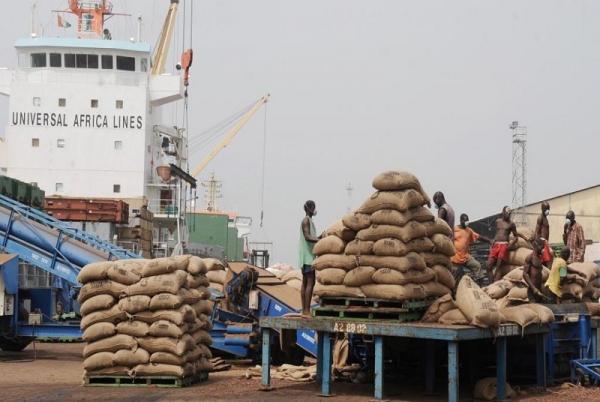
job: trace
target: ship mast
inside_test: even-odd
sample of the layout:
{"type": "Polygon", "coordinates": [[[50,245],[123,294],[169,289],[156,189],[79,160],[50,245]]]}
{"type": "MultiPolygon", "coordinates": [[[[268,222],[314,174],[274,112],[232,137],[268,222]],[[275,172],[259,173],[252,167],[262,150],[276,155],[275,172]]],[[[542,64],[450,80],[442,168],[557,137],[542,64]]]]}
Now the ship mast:
{"type": "Polygon", "coordinates": [[[68,12],[76,15],[78,20],[77,25],[77,30],[78,38],[83,39],[113,39],[108,29],[104,29],[104,22],[111,17],[116,15],[129,16],[130,14],[112,13],[113,4],[105,0],[89,0],[84,2],[80,0],[68,0],[69,9],[65,10],[52,10],[55,12],[68,12]]]}

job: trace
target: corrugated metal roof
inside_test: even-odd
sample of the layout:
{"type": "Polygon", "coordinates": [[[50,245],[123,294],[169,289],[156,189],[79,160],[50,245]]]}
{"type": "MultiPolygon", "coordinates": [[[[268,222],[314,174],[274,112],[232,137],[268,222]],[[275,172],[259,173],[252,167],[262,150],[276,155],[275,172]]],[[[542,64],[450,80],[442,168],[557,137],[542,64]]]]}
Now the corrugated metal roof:
{"type": "Polygon", "coordinates": [[[44,37],[40,38],[18,38],[15,43],[15,48],[42,47],[70,48],[85,49],[94,49],[117,50],[151,53],[151,46],[147,43],[135,43],[123,41],[91,39],[59,38],[44,37]]]}

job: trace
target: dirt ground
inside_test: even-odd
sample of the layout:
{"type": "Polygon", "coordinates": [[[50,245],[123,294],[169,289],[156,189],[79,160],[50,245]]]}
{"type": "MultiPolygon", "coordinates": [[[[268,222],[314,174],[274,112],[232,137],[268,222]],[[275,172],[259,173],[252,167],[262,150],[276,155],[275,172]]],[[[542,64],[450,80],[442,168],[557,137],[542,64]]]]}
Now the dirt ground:
{"type": "MultiPolygon", "coordinates": [[[[3,401],[81,401],[96,400],[127,401],[135,399],[147,401],[186,401],[210,398],[209,401],[304,401],[339,400],[352,402],[373,400],[373,384],[332,383],[332,391],[337,397],[327,398],[318,396],[321,387],[315,383],[299,383],[281,380],[272,380],[272,385],[275,389],[269,392],[261,391],[260,379],[245,379],[244,373],[249,364],[236,364],[230,371],[211,373],[207,381],[185,388],[128,388],[106,387],[83,387],[82,351],[84,344],[52,343],[34,343],[19,353],[8,353],[0,351],[0,385],[3,401]]],[[[600,387],[573,387],[565,385],[542,391],[530,387],[519,390],[523,394],[513,400],[532,402],[562,401],[567,400],[588,402],[600,400],[600,387]]],[[[391,401],[447,401],[445,391],[446,383],[440,383],[438,387],[439,395],[424,395],[417,387],[399,383],[392,378],[386,378],[385,397],[391,401]]],[[[473,400],[468,389],[461,390],[461,401],[469,401],[473,400]]]]}

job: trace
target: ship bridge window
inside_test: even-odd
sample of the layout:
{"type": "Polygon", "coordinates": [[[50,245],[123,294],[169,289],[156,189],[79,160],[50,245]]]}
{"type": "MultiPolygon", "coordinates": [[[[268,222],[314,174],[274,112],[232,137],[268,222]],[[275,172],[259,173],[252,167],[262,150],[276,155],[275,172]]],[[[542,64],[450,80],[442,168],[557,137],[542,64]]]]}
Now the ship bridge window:
{"type": "Polygon", "coordinates": [[[32,138],[32,147],[39,147],[39,138],[32,138]]]}
{"type": "Polygon", "coordinates": [[[47,57],[46,53],[32,53],[31,56],[31,67],[46,67],[47,65],[47,57]]]}
{"type": "Polygon", "coordinates": [[[121,186],[118,184],[114,184],[113,187],[113,192],[116,193],[120,193],[121,191],[121,186]]]}
{"type": "Polygon", "coordinates": [[[62,55],[59,53],[50,53],[50,67],[62,67],[62,55]]]}
{"type": "Polygon", "coordinates": [[[123,101],[121,100],[116,100],[116,109],[123,109],[123,101]]]}
{"type": "Polygon", "coordinates": [[[57,139],[57,147],[60,148],[64,148],[65,146],[65,140],[63,139],[57,139]]]}
{"type": "Polygon", "coordinates": [[[116,56],[117,62],[116,60],[116,64],[117,70],[131,71],[135,71],[135,58],[133,57],[121,56],[116,56]]]}
{"type": "Polygon", "coordinates": [[[64,61],[65,67],[70,68],[75,68],[75,55],[73,54],[65,54],[64,57],[64,61]]]}
{"type": "Polygon", "coordinates": [[[55,186],[55,191],[58,192],[62,192],[64,187],[63,184],[64,183],[56,183],[55,186]]]}
{"type": "Polygon", "coordinates": [[[111,55],[102,55],[101,57],[102,65],[102,69],[113,69],[113,56],[111,55]]]}
{"type": "Polygon", "coordinates": [[[64,98],[59,98],[58,102],[58,106],[61,107],[65,107],[66,105],[66,99],[64,98]]]}

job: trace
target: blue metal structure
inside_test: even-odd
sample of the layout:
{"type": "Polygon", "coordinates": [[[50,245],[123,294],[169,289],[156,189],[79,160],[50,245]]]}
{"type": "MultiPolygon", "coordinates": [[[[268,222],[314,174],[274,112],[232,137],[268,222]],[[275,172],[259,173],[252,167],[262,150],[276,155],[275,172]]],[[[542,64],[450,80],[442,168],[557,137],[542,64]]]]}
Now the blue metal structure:
{"type": "MultiPolygon", "coordinates": [[[[332,319],[306,319],[275,317],[265,317],[260,320],[263,336],[262,387],[270,389],[270,366],[271,328],[280,329],[315,329],[318,335],[317,372],[317,381],[322,382],[322,395],[331,395],[331,384],[332,334],[344,333],[370,335],[374,337],[375,359],[374,367],[375,375],[375,385],[374,396],[376,400],[382,400],[384,395],[383,380],[384,375],[383,354],[384,337],[417,338],[432,341],[443,341],[447,343],[448,363],[448,401],[453,402],[458,401],[459,378],[458,363],[458,343],[480,339],[494,339],[492,332],[481,328],[468,326],[447,326],[434,324],[412,323],[396,323],[383,321],[361,322],[357,323],[332,319]]],[[[495,335],[497,367],[496,371],[498,400],[506,400],[506,377],[507,337],[536,336],[536,356],[537,382],[542,388],[546,386],[545,347],[544,335],[550,330],[547,326],[530,326],[523,328],[513,324],[503,324],[495,335]]],[[[433,348],[427,348],[427,363],[426,374],[429,378],[433,372],[434,357],[429,355],[433,348]]],[[[432,379],[426,378],[426,384],[433,384],[432,379]]],[[[427,389],[428,393],[434,389],[427,389]]]]}

